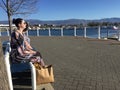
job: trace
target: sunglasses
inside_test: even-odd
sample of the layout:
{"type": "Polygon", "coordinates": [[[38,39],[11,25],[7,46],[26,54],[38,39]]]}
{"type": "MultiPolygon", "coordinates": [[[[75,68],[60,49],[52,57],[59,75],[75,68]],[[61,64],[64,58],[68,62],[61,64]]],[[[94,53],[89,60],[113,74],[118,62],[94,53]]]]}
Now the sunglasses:
{"type": "Polygon", "coordinates": [[[26,24],[26,22],[22,23],[25,24],[26,24]]]}

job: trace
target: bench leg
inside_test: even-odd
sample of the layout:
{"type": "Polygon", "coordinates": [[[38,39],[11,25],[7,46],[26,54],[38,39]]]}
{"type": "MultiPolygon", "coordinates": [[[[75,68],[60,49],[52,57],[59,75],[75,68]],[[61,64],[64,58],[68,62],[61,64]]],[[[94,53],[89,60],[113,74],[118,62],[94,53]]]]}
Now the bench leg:
{"type": "Polygon", "coordinates": [[[32,90],[36,90],[36,73],[34,65],[33,66],[32,62],[30,62],[31,71],[31,75],[32,85],[32,90]]]}
{"type": "Polygon", "coordinates": [[[5,62],[7,74],[8,78],[9,86],[10,90],[14,90],[13,89],[12,77],[10,67],[9,56],[9,52],[6,52],[5,55],[5,62]]]}

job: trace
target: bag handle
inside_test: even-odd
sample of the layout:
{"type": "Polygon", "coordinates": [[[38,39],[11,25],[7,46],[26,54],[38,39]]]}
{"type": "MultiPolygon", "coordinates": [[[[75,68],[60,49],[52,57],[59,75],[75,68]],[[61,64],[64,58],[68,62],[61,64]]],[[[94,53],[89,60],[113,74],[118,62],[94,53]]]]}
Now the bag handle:
{"type": "Polygon", "coordinates": [[[36,69],[42,69],[44,67],[40,64],[42,63],[36,62],[35,61],[34,65],[36,69]]]}
{"type": "Polygon", "coordinates": [[[53,66],[51,65],[42,66],[41,63],[37,62],[35,62],[34,65],[36,69],[41,69],[51,67],[53,66]]]}

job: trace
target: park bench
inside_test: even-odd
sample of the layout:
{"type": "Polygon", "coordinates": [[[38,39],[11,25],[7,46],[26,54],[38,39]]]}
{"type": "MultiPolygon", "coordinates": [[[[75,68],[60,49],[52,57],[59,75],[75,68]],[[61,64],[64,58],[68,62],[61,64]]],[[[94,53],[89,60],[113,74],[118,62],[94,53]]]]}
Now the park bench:
{"type": "Polygon", "coordinates": [[[19,72],[23,72],[27,70],[30,70],[31,72],[31,78],[32,86],[32,90],[36,90],[36,74],[34,65],[30,62],[24,63],[11,63],[9,59],[9,55],[11,50],[10,46],[10,42],[9,41],[5,41],[2,43],[3,49],[3,50],[5,61],[6,68],[8,77],[9,84],[10,90],[13,90],[12,73],[19,72]]]}
{"type": "Polygon", "coordinates": [[[54,89],[50,83],[38,85],[36,85],[36,71],[34,65],[33,66],[32,62],[20,63],[11,63],[9,59],[9,55],[11,50],[10,46],[10,42],[9,41],[5,41],[2,43],[3,49],[3,50],[5,61],[6,67],[8,78],[10,89],[11,90],[13,90],[13,84],[12,77],[12,73],[23,72],[24,73],[26,71],[30,70],[31,75],[32,89],[33,90],[54,90],[54,89]]]}

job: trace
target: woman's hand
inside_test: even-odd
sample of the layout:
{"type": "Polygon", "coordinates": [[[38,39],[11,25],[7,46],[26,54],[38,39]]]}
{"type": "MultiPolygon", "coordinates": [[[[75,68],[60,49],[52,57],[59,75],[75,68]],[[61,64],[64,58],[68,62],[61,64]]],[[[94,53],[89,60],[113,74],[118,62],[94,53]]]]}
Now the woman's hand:
{"type": "Polygon", "coordinates": [[[36,54],[36,51],[30,50],[25,50],[24,52],[27,54],[36,54]]]}

